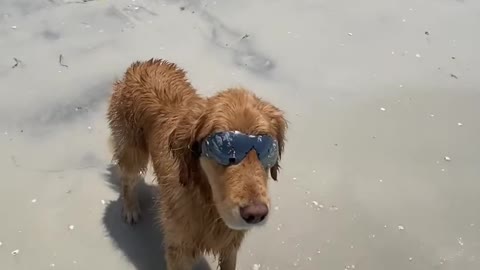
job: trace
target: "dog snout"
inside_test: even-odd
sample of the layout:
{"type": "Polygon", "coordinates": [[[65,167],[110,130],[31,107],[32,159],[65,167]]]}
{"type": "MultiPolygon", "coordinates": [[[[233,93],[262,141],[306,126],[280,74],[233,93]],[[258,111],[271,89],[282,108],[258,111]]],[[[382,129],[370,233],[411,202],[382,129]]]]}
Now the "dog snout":
{"type": "Polygon", "coordinates": [[[261,222],[265,219],[269,212],[268,207],[265,203],[257,202],[254,203],[249,205],[245,207],[240,208],[240,214],[244,221],[248,223],[249,224],[257,224],[261,222]]]}

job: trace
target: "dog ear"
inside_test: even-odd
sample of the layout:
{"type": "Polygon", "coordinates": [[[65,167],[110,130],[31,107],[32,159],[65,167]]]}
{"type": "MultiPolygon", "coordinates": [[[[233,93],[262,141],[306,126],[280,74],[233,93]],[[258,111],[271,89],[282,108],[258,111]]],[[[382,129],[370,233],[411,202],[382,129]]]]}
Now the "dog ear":
{"type": "Polygon", "coordinates": [[[277,181],[279,172],[281,168],[279,164],[282,155],[284,150],[285,141],[286,141],[285,135],[287,127],[288,127],[288,123],[284,116],[284,112],[271,105],[266,108],[270,117],[272,126],[275,133],[278,144],[279,154],[278,161],[270,169],[270,174],[273,180],[277,181]]]}
{"type": "Polygon", "coordinates": [[[199,168],[198,158],[199,154],[198,145],[199,145],[196,141],[184,151],[178,159],[179,165],[178,163],[179,169],[179,182],[185,186],[194,181],[195,173],[198,172],[199,168]]]}
{"type": "Polygon", "coordinates": [[[178,122],[177,126],[170,136],[169,140],[170,150],[173,156],[177,161],[178,166],[179,180],[182,185],[187,185],[193,182],[199,170],[199,160],[201,148],[199,136],[204,124],[206,116],[202,114],[199,118],[200,113],[191,112],[184,114],[183,118],[178,122]]]}
{"type": "Polygon", "coordinates": [[[276,164],[275,162],[275,165],[270,168],[270,174],[273,180],[277,181],[278,175],[278,171],[279,173],[280,167],[278,162],[278,160],[276,164]]]}

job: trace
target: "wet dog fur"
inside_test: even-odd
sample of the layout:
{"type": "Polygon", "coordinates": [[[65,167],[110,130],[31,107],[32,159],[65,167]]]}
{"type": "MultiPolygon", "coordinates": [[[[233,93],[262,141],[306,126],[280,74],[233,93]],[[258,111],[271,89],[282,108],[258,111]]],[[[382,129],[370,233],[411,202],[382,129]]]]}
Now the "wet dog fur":
{"type": "Polygon", "coordinates": [[[113,147],[113,157],[120,169],[124,219],[129,223],[136,223],[140,217],[140,209],[135,187],[146,171],[148,162],[152,163],[158,186],[159,197],[156,209],[164,235],[165,254],[168,270],[190,270],[201,255],[207,252],[218,257],[220,270],[235,270],[237,253],[247,231],[256,225],[247,224],[239,214],[239,209],[253,202],[262,202],[270,208],[268,189],[269,174],[276,181],[279,168],[279,164],[267,169],[263,167],[253,150],[239,165],[224,167],[207,158],[199,156],[196,150],[202,139],[215,132],[235,130],[250,134],[269,134],[278,140],[280,155],[283,151],[287,123],[281,110],[242,88],[228,89],[208,98],[198,95],[187,79],[185,72],[174,64],[164,60],[153,59],[143,62],[135,62],[127,70],[123,78],[114,84],[107,115],[113,147]]]}

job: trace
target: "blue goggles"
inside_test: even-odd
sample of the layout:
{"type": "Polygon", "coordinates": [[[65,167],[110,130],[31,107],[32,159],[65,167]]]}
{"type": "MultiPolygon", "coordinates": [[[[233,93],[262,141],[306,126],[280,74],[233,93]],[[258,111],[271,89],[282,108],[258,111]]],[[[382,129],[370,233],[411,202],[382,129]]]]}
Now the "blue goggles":
{"type": "Polygon", "coordinates": [[[230,131],[226,132],[219,132],[211,135],[202,142],[201,149],[201,154],[206,157],[213,159],[219,164],[226,166],[239,164],[248,154],[251,150],[255,150],[256,153],[259,160],[265,168],[270,168],[274,166],[278,159],[279,154],[278,143],[275,139],[268,135],[249,135],[236,131],[230,131]]]}

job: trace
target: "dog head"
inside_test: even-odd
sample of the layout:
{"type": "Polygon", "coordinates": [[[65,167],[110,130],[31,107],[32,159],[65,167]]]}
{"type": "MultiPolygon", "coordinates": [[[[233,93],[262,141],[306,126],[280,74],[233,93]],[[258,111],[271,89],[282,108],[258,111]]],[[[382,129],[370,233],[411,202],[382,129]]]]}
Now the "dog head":
{"type": "Polygon", "coordinates": [[[268,182],[269,174],[276,181],[280,170],[279,161],[284,148],[285,134],[287,124],[282,111],[245,90],[241,89],[229,89],[209,98],[202,114],[190,127],[191,131],[189,147],[192,151],[186,153],[180,160],[180,179],[184,184],[195,180],[195,171],[201,171],[206,177],[212,193],[212,197],[219,214],[228,227],[237,230],[245,230],[265,222],[270,208],[270,200],[268,192],[268,182]]]}

